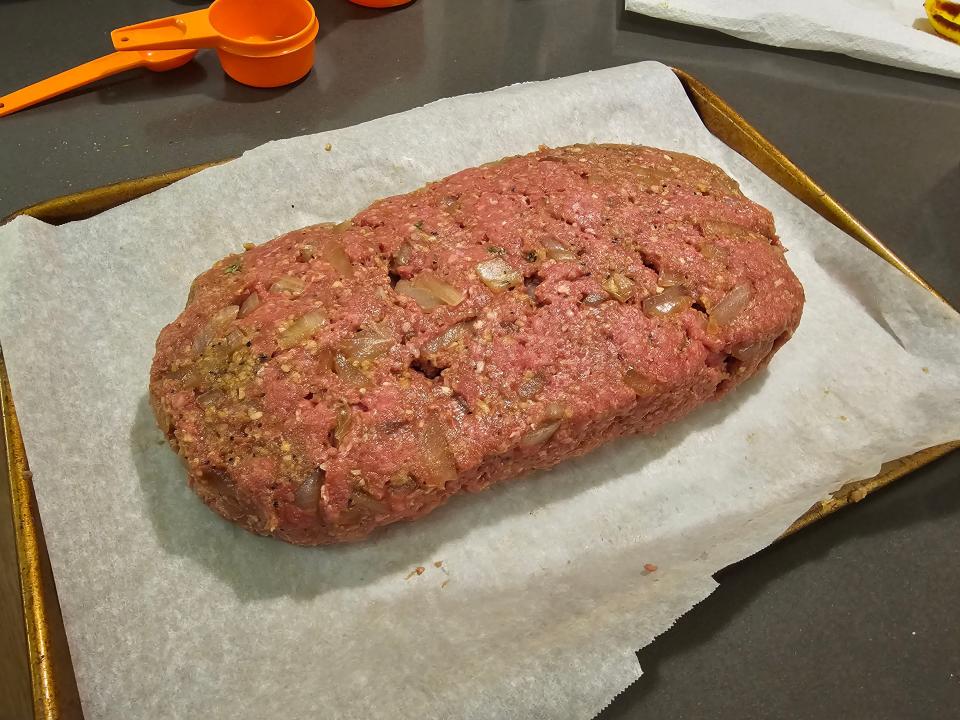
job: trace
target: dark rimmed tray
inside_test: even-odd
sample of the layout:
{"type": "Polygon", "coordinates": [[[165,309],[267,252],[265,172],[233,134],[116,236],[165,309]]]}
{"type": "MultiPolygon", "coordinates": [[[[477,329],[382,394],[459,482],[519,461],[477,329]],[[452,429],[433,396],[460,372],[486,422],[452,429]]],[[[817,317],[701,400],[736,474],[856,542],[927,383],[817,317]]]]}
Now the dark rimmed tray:
{"type": "MultiPolygon", "coordinates": [[[[19,597],[0,597],[0,617],[16,617],[20,624],[14,629],[25,652],[32,690],[35,718],[82,718],[78,695],[52,574],[43,540],[43,534],[9,384],[0,351],[0,410],[2,414],[5,463],[0,470],[0,481],[7,479],[10,493],[0,493],[0,516],[9,510],[13,529],[0,528],[0,573],[15,574],[20,590],[19,597]]],[[[777,183],[930,291],[936,292],[852,216],[708,88],[681,70],[674,70],[706,127],[719,139],[746,158],[777,183]]],[[[119,183],[47,201],[14,213],[29,215],[54,225],[86,218],[163,187],[217,163],[212,163],[119,183]]],[[[960,441],[937,446],[886,464],[875,478],[846,484],[828,500],[818,503],[789,527],[787,535],[897,479],[960,446],[960,441]]]]}

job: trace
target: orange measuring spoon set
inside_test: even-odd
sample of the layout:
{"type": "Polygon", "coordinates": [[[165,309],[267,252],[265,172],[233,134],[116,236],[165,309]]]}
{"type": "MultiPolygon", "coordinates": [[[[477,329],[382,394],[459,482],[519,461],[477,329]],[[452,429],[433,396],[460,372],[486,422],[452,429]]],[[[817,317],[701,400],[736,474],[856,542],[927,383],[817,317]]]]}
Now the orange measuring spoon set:
{"type": "MultiPolygon", "coordinates": [[[[160,72],[174,69],[188,63],[200,48],[215,49],[224,72],[237,82],[254,87],[277,87],[293,83],[308,74],[314,63],[314,42],[319,30],[319,24],[312,4],[306,0],[215,0],[208,8],[122,27],[110,32],[116,52],[93,60],[0,98],[0,116],[10,114],[113,74],[140,67],[160,72]]],[[[406,4],[411,0],[350,0],[356,4],[377,8],[388,8],[406,4]]]]}

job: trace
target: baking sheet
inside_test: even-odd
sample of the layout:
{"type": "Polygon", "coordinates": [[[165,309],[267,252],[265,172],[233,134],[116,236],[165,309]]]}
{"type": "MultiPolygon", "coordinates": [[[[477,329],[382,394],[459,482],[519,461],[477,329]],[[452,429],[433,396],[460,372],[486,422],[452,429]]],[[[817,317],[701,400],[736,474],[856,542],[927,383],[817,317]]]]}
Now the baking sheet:
{"type": "Polygon", "coordinates": [[[817,499],[848,480],[874,475],[881,461],[960,436],[959,320],[954,312],[807,209],[706,132],[670,70],[652,62],[446,101],[346,130],[275,143],[92,219],[55,229],[25,217],[0,230],[0,326],[87,716],[252,717],[270,713],[333,717],[590,717],[640,673],[633,653],[714,588],[710,574],[766,545],[817,499]],[[371,544],[315,550],[289,547],[233,529],[203,507],[184,486],[183,471],[154,428],[144,394],[156,332],[181,308],[190,278],[221,255],[306,223],[343,218],[376,197],[409,189],[460,168],[548,144],[593,140],[640,142],[694,152],[727,167],[751,196],[770,207],[809,297],[801,330],[762,377],[724,401],[651,439],[623,441],[581,460],[475,497],[458,499],[423,522],[389,529],[371,544]]]}
{"type": "Polygon", "coordinates": [[[624,0],[627,10],[666,20],[719,30],[742,39],[773,46],[832,52],[887,65],[960,78],[960,45],[936,34],[926,15],[923,0],[727,0],[624,0]]]}

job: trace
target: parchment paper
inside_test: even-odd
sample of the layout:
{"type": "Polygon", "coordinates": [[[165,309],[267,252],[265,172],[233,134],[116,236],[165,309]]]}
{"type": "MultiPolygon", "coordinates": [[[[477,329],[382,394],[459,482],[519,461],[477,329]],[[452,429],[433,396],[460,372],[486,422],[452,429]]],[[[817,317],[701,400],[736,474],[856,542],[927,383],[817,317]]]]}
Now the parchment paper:
{"type": "Polygon", "coordinates": [[[834,52],[860,59],[898,67],[960,78],[960,45],[937,35],[926,16],[922,0],[723,0],[625,0],[625,9],[662,19],[719,30],[742,39],[773,46],[834,52]]]}
{"type": "Polygon", "coordinates": [[[641,673],[634,653],[714,589],[711,573],[764,547],[818,499],[846,481],[873,476],[882,462],[960,436],[960,317],[776,186],[705,131],[672,73],[661,64],[645,63],[452,99],[343,130],[276,142],[97,217],[56,228],[23,217],[0,230],[0,327],[86,713],[90,720],[139,717],[226,718],[590,718],[641,673]],[[145,395],[156,334],[180,312],[192,277],[229,252],[312,222],[344,219],[377,197],[408,190],[462,168],[518,152],[579,141],[638,142],[695,153],[725,166],[749,195],[770,208],[809,298],[800,330],[761,378],[650,439],[626,439],[566,466],[450,503],[423,521],[392,527],[369,543],[307,550],[250,535],[220,520],[186,489],[183,470],[156,430],[145,395]]]}

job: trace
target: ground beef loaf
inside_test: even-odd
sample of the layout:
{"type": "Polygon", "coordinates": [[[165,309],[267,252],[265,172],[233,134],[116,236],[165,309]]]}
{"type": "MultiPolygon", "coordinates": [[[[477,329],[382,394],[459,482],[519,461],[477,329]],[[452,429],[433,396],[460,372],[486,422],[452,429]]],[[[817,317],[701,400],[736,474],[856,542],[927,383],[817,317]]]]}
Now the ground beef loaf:
{"type": "Polygon", "coordinates": [[[192,488],[218,513],[257,533],[307,545],[360,539],[379,526],[423,516],[457,493],[474,491],[583,453],[622,434],[648,433],[725,393],[755,373],[792,334],[800,319],[804,290],[786,263],[770,212],[741,195],[737,183],[711,163],[675,152],[628,145],[581,145],[536,151],[458,173],[414,192],[378,201],[347,222],[307,227],[226,258],[195,280],[184,312],[160,334],[151,375],[151,398],[159,423],[186,463],[192,488]]]}

